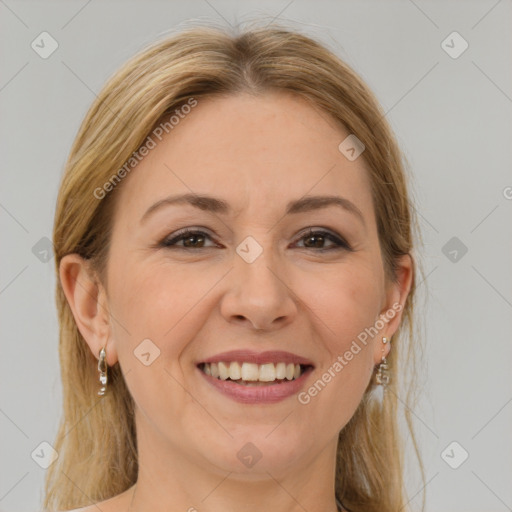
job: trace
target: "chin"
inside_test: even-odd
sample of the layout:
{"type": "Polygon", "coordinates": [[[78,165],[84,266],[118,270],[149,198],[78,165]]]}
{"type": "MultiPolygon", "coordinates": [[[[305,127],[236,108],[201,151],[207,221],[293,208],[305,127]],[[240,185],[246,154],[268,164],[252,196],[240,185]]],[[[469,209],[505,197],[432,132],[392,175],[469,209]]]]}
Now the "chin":
{"type": "Polygon", "coordinates": [[[311,443],[311,436],[293,436],[293,429],[277,426],[270,427],[266,425],[256,428],[252,426],[246,429],[238,425],[236,432],[231,432],[232,438],[227,435],[222,437],[224,442],[220,442],[219,438],[213,439],[207,454],[208,461],[222,471],[240,475],[252,476],[260,474],[268,478],[268,472],[273,476],[286,474],[290,469],[295,468],[301,459],[306,459],[308,450],[315,451],[311,443]]]}

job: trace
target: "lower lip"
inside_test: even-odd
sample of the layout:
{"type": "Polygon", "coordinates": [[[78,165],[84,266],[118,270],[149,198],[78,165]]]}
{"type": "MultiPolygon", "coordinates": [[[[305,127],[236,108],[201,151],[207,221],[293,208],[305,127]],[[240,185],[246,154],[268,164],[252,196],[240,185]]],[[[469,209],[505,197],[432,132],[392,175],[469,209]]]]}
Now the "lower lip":
{"type": "Polygon", "coordinates": [[[276,403],[298,393],[303,386],[306,380],[314,368],[309,367],[297,379],[280,383],[254,386],[248,386],[228,380],[222,380],[208,375],[198,368],[197,369],[206,380],[219,391],[230,398],[238,402],[249,404],[276,403]]]}

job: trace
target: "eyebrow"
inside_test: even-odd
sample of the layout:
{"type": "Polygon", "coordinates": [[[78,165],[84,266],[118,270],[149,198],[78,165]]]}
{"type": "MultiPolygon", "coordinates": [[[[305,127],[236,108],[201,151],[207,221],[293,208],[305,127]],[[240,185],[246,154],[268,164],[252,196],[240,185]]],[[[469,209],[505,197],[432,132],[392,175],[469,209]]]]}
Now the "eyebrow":
{"type": "MultiPolygon", "coordinates": [[[[151,214],[165,206],[174,205],[189,205],[198,209],[216,214],[227,215],[232,212],[230,205],[224,200],[206,195],[190,194],[170,196],[158,201],[148,208],[141,218],[140,223],[144,222],[151,214]]],[[[316,196],[306,196],[297,200],[290,201],[287,205],[285,214],[295,214],[313,211],[333,206],[339,207],[348,212],[353,214],[365,225],[364,217],[361,211],[354,203],[347,199],[340,196],[324,195],[318,195],[316,196]]]]}

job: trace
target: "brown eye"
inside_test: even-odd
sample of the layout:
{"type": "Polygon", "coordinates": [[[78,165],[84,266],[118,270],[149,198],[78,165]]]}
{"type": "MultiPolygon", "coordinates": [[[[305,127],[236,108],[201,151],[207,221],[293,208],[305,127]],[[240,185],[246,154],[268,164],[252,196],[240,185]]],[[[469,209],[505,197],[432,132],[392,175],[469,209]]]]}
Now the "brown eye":
{"type": "Polygon", "coordinates": [[[160,245],[167,248],[174,247],[182,249],[195,249],[208,248],[208,246],[204,247],[204,243],[207,238],[211,240],[211,237],[207,233],[200,231],[195,231],[187,229],[182,231],[172,238],[163,240],[160,245]],[[183,245],[179,245],[177,244],[183,240],[183,245]]]}
{"type": "MultiPolygon", "coordinates": [[[[328,231],[322,230],[310,230],[298,240],[304,242],[304,248],[319,252],[323,252],[335,250],[345,250],[352,251],[350,245],[342,238],[328,231]],[[324,247],[329,241],[332,246],[324,247]]],[[[173,237],[164,239],[159,245],[166,248],[189,249],[206,249],[215,247],[215,245],[205,246],[206,239],[213,241],[209,234],[198,230],[192,230],[187,228],[179,232],[173,237]]]]}
{"type": "Polygon", "coordinates": [[[307,249],[311,249],[320,251],[324,251],[340,249],[351,250],[350,246],[346,241],[330,232],[322,230],[311,230],[302,236],[300,240],[304,240],[304,247],[307,249]],[[334,246],[328,247],[323,247],[327,240],[334,244],[334,246]]]}

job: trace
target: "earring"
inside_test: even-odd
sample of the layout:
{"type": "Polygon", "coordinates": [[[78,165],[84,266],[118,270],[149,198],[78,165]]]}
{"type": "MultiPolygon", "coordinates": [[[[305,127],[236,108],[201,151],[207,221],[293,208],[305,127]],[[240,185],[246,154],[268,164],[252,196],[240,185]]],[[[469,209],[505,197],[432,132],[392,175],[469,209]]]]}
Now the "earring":
{"type": "MultiPolygon", "coordinates": [[[[377,372],[376,376],[376,380],[377,384],[381,385],[385,389],[389,383],[390,379],[390,375],[388,369],[389,369],[386,358],[387,357],[383,356],[382,361],[379,366],[377,372]]],[[[386,337],[382,337],[382,341],[385,345],[389,341],[386,337]]]]}
{"type": "Polygon", "coordinates": [[[108,367],[106,361],[106,354],[105,347],[100,349],[99,355],[98,366],[99,378],[101,386],[100,390],[98,392],[98,396],[103,396],[106,392],[107,380],[108,382],[107,371],[108,367]]]}

